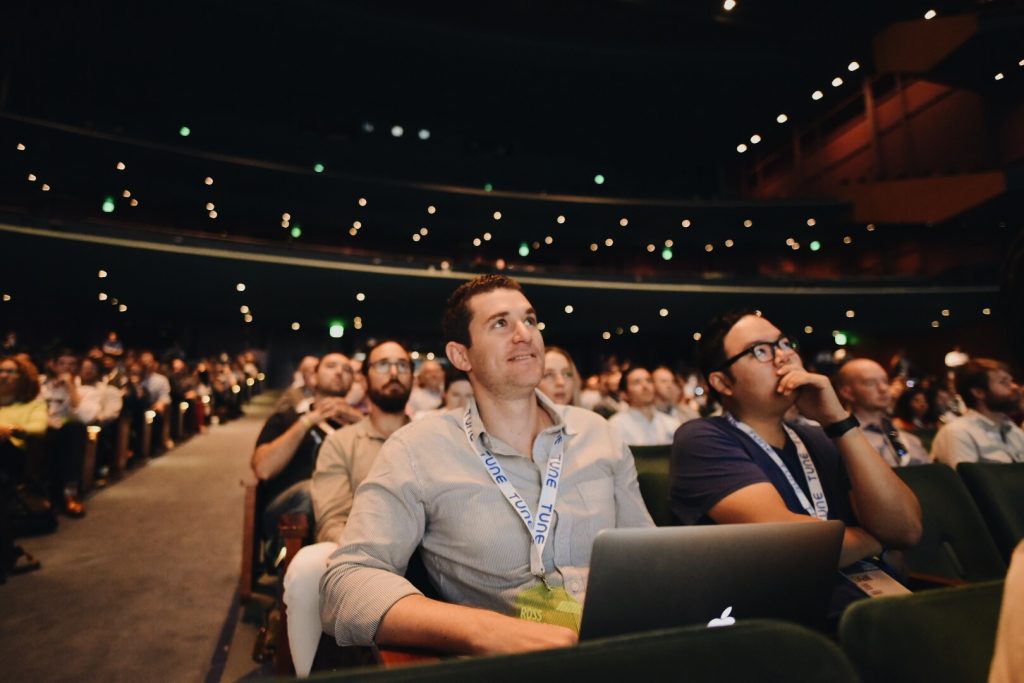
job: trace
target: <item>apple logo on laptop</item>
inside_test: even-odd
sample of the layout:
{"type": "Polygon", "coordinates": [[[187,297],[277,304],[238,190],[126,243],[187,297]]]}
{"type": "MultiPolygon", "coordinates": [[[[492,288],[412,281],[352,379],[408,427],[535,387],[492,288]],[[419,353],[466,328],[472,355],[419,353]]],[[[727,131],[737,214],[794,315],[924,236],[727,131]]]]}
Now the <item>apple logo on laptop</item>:
{"type": "Polygon", "coordinates": [[[710,628],[734,625],[736,621],[735,618],[731,617],[732,606],[728,606],[722,613],[720,617],[714,618],[708,622],[707,627],[710,628]]]}

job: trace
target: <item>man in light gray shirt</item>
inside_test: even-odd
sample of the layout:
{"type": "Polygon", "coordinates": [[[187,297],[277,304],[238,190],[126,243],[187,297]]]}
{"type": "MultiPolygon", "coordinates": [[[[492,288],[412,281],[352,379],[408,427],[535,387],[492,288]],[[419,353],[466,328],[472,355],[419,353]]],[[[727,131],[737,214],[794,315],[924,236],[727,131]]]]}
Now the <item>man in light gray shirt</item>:
{"type": "Polygon", "coordinates": [[[576,407],[557,407],[536,390],[542,376],[544,349],[535,312],[514,279],[490,274],[460,286],[449,300],[444,321],[446,353],[453,366],[467,373],[476,396],[464,412],[454,411],[420,420],[395,432],[386,442],[358,492],[340,544],[321,583],[321,614],[324,628],[340,644],[418,647],[436,651],[479,654],[524,651],[572,645],[576,642],[593,538],[603,528],[653,525],[639,494],[634,463],[628,449],[601,417],[576,407]],[[416,548],[443,602],[426,598],[402,576],[416,548]]]}
{"type": "Polygon", "coordinates": [[[1003,363],[988,359],[974,359],[956,369],[957,390],[968,408],[966,413],[941,428],[933,441],[931,454],[936,460],[955,468],[960,462],[1024,462],[1024,433],[1007,415],[1016,409],[1021,399],[1020,387],[1014,380],[1003,363]]]}

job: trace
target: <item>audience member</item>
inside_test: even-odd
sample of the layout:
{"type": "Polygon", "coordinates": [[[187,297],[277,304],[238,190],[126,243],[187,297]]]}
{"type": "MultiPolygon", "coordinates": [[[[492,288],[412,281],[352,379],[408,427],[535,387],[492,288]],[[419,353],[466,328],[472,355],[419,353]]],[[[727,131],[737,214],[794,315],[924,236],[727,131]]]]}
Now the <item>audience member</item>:
{"type": "Polygon", "coordinates": [[[167,377],[159,371],[160,366],[153,353],[149,351],[143,351],[139,356],[139,363],[142,367],[143,373],[141,384],[146,393],[148,401],[148,409],[154,412],[156,417],[153,430],[154,435],[159,435],[160,443],[167,450],[173,448],[174,444],[170,437],[169,408],[171,400],[171,386],[167,377]]]}
{"type": "Polygon", "coordinates": [[[264,536],[273,539],[278,517],[285,513],[313,514],[309,488],[319,449],[326,436],[342,426],[359,420],[363,417],[345,402],[344,398],[352,382],[352,374],[347,357],[339,353],[329,353],[320,360],[314,376],[313,397],[293,406],[282,407],[269,417],[258,437],[250,465],[260,484],[259,497],[262,503],[264,536]]]}
{"type": "Polygon", "coordinates": [[[923,464],[930,462],[930,456],[918,437],[897,427],[888,413],[891,400],[889,378],[884,368],[875,361],[863,357],[846,362],[839,370],[835,379],[836,392],[844,405],[859,421],[864,435],[886,463],[892,467],[923,464]]]}
{"type": "Polygon", "coordinates": [[[684,395],[684,388],[678,375],[669,367],[663,365],[658,367],[651,373],[655,395],[655,408],[661,412],[681,423],[699,417],[699,413],[690,406],[688,401],[684,395]]]}
{"type": "Polygon", "coordinates": [[[905,388],[896,400],[893,412],[895,425],[900,429],[916,436],[921,440],[924,448],[929,449],[939,426],[938,415],[934,402],[935,391],[920,385],[905,388]]]}
{"type": "Polygon", "coordinates": [[[600,380],[598,388],[601,393],[601,397],[591,409],[603,417],[607,418],[629,409],[629,404],[621,400],[620,387],[622,376],[622,371],[617,364],[613,364],[600,374],[600,380]]]}
{"type": "Polygon", "coordinates": [[[563,349],[553,346],[548,346],[545,351],[544,362],[544,372],[538,388],[557,405],[580,405],[580,380],[578,371],[569,353],[563,349]]]}
{"type": "Polygon", "coordinates": [[[40,395],[46,401],[48,413],[48,426],[46,432],[46,447],[50,498],[55,507],[69,516],[80,517],[85,514],[85,508],[80,500],[78,491],[86,440],[85,426],[75,418],[81,401],[76,374],[78,359],[71,350],[61,349],[50,360],[48,369],[49,375],[42,380],[40,395]]]}
{"type": "Polygon", "coordinates": [[[634,366],[623,373],[620,382],[620,390],[626,397],[629,408],[610,417],[609,422],[628,445],[659,445],[671,443],[676,430],[681,425],[678,420],[656,409],[654,386],[650,372],[642,367],[634,366]]]}
{"type": "Polygon", "coordinates": [[[432,360],[426,360],[421,365],[416,378],[416,385],[413,389],[409,400],[408,411],[413,416],[418,412],[438,409],[443,403],[443,393],[444,371],[439,362],[432,360]]]}
{"type": "MultiPolygon", "coordinates": [[[[916,498],[865,438],[855,417],[845,411],[827,377],[805,371],[792,341],[766,319],[753,312],[735,312],[715,317],[703,333],[697,349],[699,364],[711,390],[727,411],[724,416],[686,422],[676,433],[672,453],[670,507],[683,524],[803,521],[838,519],[847,524],[839,563],[843,567],[881,553],[885,547],[910,547],[921,537],[921,510],[916,498]],[[823,425],[823,429],[783,423],[783,416],[794,403],[803,414],[823,425]]],[[[840,582],[834,595],[833,618],[856,595],[845,595],[840,582]]]]}
{"type": "Polygon", "coordinates": [[[414,423],[389,437],[357,494],[341,543],[321,583],[322,626],[342,645],[391,645],[476,654],[525,651],[575,644],[593,537],[604,527],[653,525],[641,499],[632,456],[610,426],[591,412],[569,406],[557,407],[537,389],[543,373],[543,346],[535,312],[516,281],[504,276],[486,275],[458,287],[449,300],[443,323],[447,357],[453,366],[468,373],[475,395],[463,415],[451,413],[414,423]],[[417,547],[432,581],[446,603],[427,599],[401,575],[417,547]]]}
{"type": "Polygon", "coordinates": [[[992,359],[973,359],[956,369],[956,383],[958,392],[967,406],[967,413],[939,429],[932,446],[932,455],[936,460],[954,468],[961,462],[1024,462],[1024,432],[1008,417],[1008,413],[1016,410],[1021,397],[1020,387],[1011,376],[1006,365],[992,359]]]}
{"type": "Polygon", "coordinates": [[[325,571],[328,557],[335,551],[350,514],[356,489],[365,478],[381,447],[390,435],[410,421],[405,411],[412,386],[412,361],[406,349],[396,342],[386,341],[371,349],[363,366],[368,388],[368,416],[329,435],[320,449],[311,485],[317,543],[303,548],[292,560],[284,580],[284,601],[287,607],[289,644],[297,675],[308,675],[322,631],[319,615],[319,582],[325,571]]]}
{"type": "Polygon", "coordinates": [[[8,356],[0,359],[0,584],[5,583],[7,575],[24,573],[40,568],[40,562],[14,542],[14,531],[11,515],[17,487],[24,480],[27,461],[27,437],[43,437],[47,428],[47,404],[38,396],[40,391],[38,376],[35,367],[28,361],[14,357],[8,356]]]}
{"type": "Polygon", "coordinates": [[[124,355],[124,347],[116,331],[109,331],[103,343],[102,348],[103,353],[112,357],[118,358],[124,355]]]}

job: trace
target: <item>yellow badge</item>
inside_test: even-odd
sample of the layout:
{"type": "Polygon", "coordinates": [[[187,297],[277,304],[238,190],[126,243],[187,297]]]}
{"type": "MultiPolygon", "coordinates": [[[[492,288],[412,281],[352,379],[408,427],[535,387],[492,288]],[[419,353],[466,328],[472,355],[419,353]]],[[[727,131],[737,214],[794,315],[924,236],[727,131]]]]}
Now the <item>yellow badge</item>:
{"type": "Polygon", "coordinates": [[[582,605],[570,595],[560,586],[549,589],[542,582],[518,595],[516,603],[519,618],[528,621],[544,623],[566,627],[579,633],[582,610],[582,605]]]}

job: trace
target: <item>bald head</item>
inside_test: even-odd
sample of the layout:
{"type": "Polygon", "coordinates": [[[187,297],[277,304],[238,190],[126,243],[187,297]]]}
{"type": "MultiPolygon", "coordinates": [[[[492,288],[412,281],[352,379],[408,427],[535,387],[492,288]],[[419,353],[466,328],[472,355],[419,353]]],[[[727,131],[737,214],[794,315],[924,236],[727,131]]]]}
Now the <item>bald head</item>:
{"type": "Polygon", "coordinates": [[[835,378],[836,392],[844,403],[853,411],[859,413],[883,413],[888,411],[890,404],[889,381],[888,374],[881,365],[870,359],[861,358],[848,361],[839,370],[835,378]]]}
{"type": "Polygon", "coordinates": [[[444,370],[438,361],[428,360],[423,362],[417,377],[419,386],[433,391],[438,393],[442,392],[444,381],[444,370]]]}

